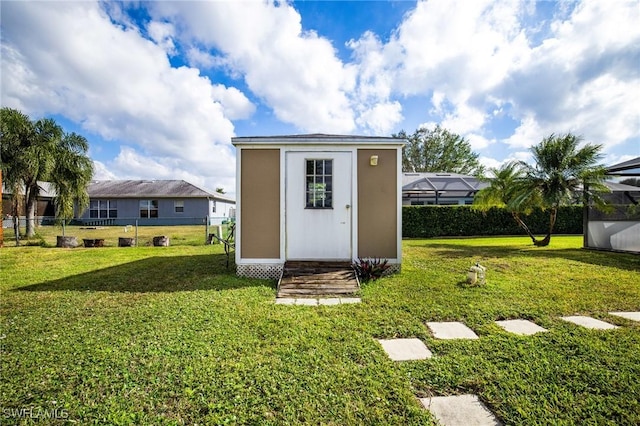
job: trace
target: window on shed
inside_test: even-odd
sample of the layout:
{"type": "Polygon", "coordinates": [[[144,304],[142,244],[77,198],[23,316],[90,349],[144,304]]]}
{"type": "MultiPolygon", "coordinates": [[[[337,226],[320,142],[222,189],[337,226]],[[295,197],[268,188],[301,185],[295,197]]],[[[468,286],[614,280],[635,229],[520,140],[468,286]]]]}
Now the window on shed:
{"type": "Polygon", "coordinates": [[[332,172],[333,160],[329,159],[308,159],[306,162],[306,208],[315,209],[332,208],[332,195],[333,191],[332,184],[332,172]]]}
{"type": "Polygon", "coordinates": [[[179,201],[174,201],[174,209],[175,213],[183,213],[184,211],[184,201],[182,200],[177,200],[179,201]]]}

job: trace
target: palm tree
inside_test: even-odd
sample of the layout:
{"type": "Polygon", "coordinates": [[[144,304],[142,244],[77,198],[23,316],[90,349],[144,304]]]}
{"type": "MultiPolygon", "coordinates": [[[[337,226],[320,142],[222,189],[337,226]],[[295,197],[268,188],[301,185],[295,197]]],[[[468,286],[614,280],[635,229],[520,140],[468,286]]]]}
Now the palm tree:
{"type": "Polygon", "coordinates": [[[485,210],[492,206],[500,206],[506,208],[512,215],[514,219],[526,232],[536,246],[547,246],[550,242],[555,225],[559,207],[577,202],[576,194],[582,192],[585,200],[592,200],[601,206],[605,203],[599,194],[609,192],[604,183],[606,169],[596,164],[600,157],[601,145],[585,144],[582,148],[578,147],[582,139],[576,136],[568,133],[560,136],[552,134],[531,148],[535,166],[522,162],[514,162],[503,165],[500,169],[492,169],[493,178],[489,187],[479,191],[473,204],[480,210],[485,210]],[[535,206],[549,211],[549,226],[546,236],[538,240],[523,220],[522,216],[530,213],[535,206]]]}
{"type": "Polygon", "coordinates": [[[33,123],[34,134],[27,146],[23,147],[24,151],[25,167],[22,174],[25,190],[26,214],[26,235],[28,238],[35,235],[35,221],[37,213],[37,202],[40,195],[41,189],[39,182],[49,180],[51,176],[56,160],[57,149],[56,148],[63,136],[63,129],[53,119],[40,119],[33,123]]]}
{"type": "Polygon", "coordinates": [[[50,181],[56,191],[56,210],[60,218],[67,219],[73,215],[74,204],[83,209],[89,203],[86,189],[93,172],[92,161],[87,157],[88,143],[85,138],[74,133],[65,134],[61,126],[51,119],[42,119],[32,122],[29,117],[17,110],[2,107],[1,114],[0,150],[2,161],[2,169],[6,187],[11,190],[16,241],[19,245],[19,224],[17,219],[20,215],[19,208],[23,187],[27,221],[26,232],[27,237],[35,235],[35,220],[38,196],[41,190],[39,181],[50,181]]]}
{"type": "Polygon", "coordinates": [[[499,169],[493,168],[489,170],[491,177],[481,179],[491,183],[488,187],[482,189],[475,196],[473,205],[475,209],[482,211],[486,211],[494,207],[504,208],[508,211],[519,226],[524,229],[527,234],[534,242],[536,238],[522,218],[523,215],[528,215],[541,202],[535,193],[531,193],[529,198],[525,198],[521,197],[524,180],[524,172],[520,162],[510,162],[503,164],[499,169]]]}
{"type": "Polygon", "coordinates": [[[542,240],[534,240],[534,244],[538,246],[545,246],[549,244],[556,220],[559,207],[576,203],[576,194],[583,190],[584,200],[591,199],[600,204],[604,204],[599,194],[609,191],[604,184],[606,169],[596,164],[601,158],[600,152],[603,145],[585,144],[582,148],[578,147],[582,141],[580,137],[568,133],[557,136],[552,134],[530,149],[535,161],[535,166],[531,166],[525,163],[521,163],[525,174],[522,191],[516,201],[530,197],[534,195],[540,198],[542,208],[550,210],[548,233],[542,240]]]}
{"type": "Polygon", "coordinates": [[[13,218],[13,223],[16,245],[19,245],[20,238],[19,219],[23,202],[22,194],[23,190],[23,174],[27,167],[27,152],[26,148],[34,137],[35,132],[33,125],[28,116],[15,109],[5,107],[0,110],[0,153],[1,165],[5,187],[11,195],[11,214],[13,218]]]}
{"type": "Polygon", "coordinates": [[[93,162],[86,156],[89,147],[86,138],[75,133],[64,134],[55,150],[55,164],[52,171],[50,180],[56,193],[55,205],[56,209],[56,217],[62,222],[64,235],[64,226],[67,220],[73,217],[75,207],[82,211],[89,205],[89,197],[87,191],[87,187],[93,175],[93,162]]]}

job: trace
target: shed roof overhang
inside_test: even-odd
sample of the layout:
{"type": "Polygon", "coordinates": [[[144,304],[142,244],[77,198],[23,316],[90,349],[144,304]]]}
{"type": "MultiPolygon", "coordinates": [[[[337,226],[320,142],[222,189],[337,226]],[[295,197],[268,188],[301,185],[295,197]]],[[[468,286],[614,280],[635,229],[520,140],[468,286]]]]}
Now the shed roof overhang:
{"type": "Polygon", "coordinates": [[[301,135],[263,136],[239,137],[235,137],[231,139],[233,146],[244,145],[394,145],[401,146],[405,144],[405,140],[401,138],[372,136],[342,135],[320,134],[303,134],[301,135]]]}

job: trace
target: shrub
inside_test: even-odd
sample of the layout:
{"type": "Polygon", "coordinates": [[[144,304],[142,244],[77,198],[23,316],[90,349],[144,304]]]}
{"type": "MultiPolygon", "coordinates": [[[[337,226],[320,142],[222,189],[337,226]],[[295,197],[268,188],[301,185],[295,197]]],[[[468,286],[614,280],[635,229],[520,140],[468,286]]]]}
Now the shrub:
{"type": "MultiPolygon", "coordinates": [[[[507,210],[500,208],[493,208],[484,213],[475,210],[470,206],[407,206],[402,209],[402,218],[403,238],[429,238],[445,236],[517,235],[525,235],[524,230],[518,226],[507,210]]],[[[583,206],[569,206],[559,208],[554,234],[581,234],[583,230],[583,206]]],[[[547,232],[549,219],[549,213],[536,208],[530,215],[522,217],[534,234],[543,234],[547,232]]]]}
{"type": "Polygon", "coordinates": [[[383,276],[385,271],[390,267],[387,259],[371,258],[358,258],[358,260],[354,261],[352,265],[361,282],[366,282],[377,279],[383,276]]]}

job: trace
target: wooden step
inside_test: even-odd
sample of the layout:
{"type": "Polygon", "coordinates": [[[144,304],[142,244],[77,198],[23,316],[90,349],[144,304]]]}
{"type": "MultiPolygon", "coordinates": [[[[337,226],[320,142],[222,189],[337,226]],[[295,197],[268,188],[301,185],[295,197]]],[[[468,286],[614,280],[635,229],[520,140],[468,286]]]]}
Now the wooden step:
{"type": "Polygon", "coordinates": [[[354,295],[359,289],[359,284],[354,271],[349,262],[294,261],[285,263],[282,276],[278,285],[278,293],[277,297],[320,297],[354,295]]]}

